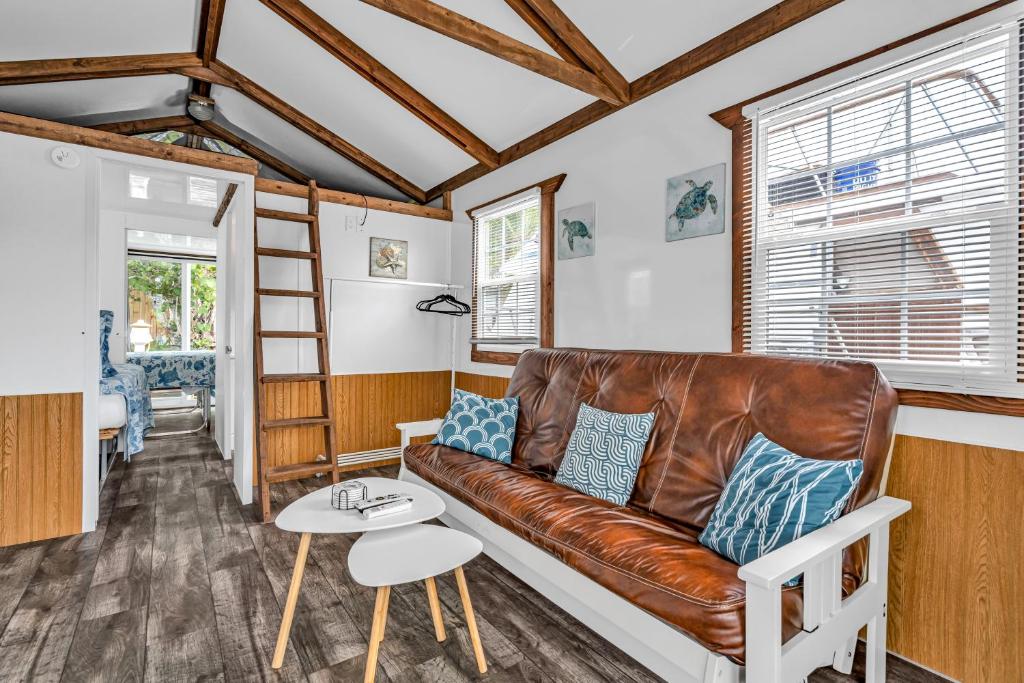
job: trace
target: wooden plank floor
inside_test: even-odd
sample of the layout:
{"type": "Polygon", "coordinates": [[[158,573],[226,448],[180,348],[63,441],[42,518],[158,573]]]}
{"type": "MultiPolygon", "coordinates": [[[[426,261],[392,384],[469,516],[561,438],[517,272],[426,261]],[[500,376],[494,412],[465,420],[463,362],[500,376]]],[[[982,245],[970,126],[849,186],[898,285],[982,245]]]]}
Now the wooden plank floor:
{"type": "MultiPolygon", "coordinates": [[[[270,661],[299,537],[259,523],[253,506],[240,507],[213,442],[206,436],[151,441],[129,466],[117,465],[102,491],[100,527],[90,534],[0,549],[0,681],[179,681],[212,680],[361,681],[374,601],[373,590],[354,584],[345,567],[352,536],[314,537],[284,668],[272,673],[270,661]]],[[[477,674],[453,576],[437,579],[449,639],[436,643],[423,586],[407,585],[394,589],[377,680],[382,682],[545,681],[646,683],[657,678],[483,555],[466,570],[490,669],[484,677],[477,674]]],[[[316,479],[273,486],[276,508],[324,484],[316,479]]],[[[941,681],[890,657],[890,681],[941,681]]],[[[822,670],[813,681],[860,681],[822,670]]],[[[395,476],[394,468],[373,474],[395,476]]]]}

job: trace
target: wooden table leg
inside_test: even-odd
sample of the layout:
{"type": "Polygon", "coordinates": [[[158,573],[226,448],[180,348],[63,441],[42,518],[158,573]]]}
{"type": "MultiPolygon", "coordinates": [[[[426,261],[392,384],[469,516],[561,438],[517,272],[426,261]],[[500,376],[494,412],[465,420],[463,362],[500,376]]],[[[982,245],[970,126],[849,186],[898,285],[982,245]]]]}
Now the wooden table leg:
{"type": "Polygon", "coordinates": [[[364,673],[364,683],[373,683],[376,673],[379,645],[382,640],[390,594],[390,586],[382,586],[377,589],[373,620],[369,642],[367,658],[364,673]]]}
{"type": "Polygon", "coordinates": [[[462,567],[460,566],[454,570],[467,623],[476,660],[480,673],[486,673],[487,666],[474,614],[466,581],[462,567]]]}
{"type": "Polygon", "coordinates": [[[300,541],[288,594],[272,662],[272,669],[279,669],[282,665],[289,638],[291,626],[297,601],[311,538],[311,533],[306,532],[301,535],[300,541]]]}
{"type": "Polygon", "coordinates": [[[387,624],[391,590],[390,587],[386,587],[384,599],[383,613],[381,622],[379,638],[380,642],[383,642],[387,624]]]}
{"type": "Polygon", "coordinates": [[[446,635],[435,581],[433,577],[428,577],[425,581],[429,604],[435,630],[436,637],[438,642],[442,642],[446,639],[446,635]]]}

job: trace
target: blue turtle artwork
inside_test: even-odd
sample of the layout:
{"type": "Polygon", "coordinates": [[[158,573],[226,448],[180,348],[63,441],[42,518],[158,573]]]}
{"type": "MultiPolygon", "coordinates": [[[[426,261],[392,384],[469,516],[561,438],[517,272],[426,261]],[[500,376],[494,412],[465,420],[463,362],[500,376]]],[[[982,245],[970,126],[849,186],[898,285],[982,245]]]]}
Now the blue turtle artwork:
{"type": "Polygon", "coordinates": [[[562,260],[594,255],[594,249],[596,214],[596,208],[594,202],[588,203],[563,210],[558,212],[558,258],[562,260]]]}
{"type": "Polygon", "coordinates": [[[666,242],[708,235],[724,233],[724,215],[719,209],[719,197],[724,190],[725,164],[710,167],[675,177],[667,180],[666,195],[666,242]]]}

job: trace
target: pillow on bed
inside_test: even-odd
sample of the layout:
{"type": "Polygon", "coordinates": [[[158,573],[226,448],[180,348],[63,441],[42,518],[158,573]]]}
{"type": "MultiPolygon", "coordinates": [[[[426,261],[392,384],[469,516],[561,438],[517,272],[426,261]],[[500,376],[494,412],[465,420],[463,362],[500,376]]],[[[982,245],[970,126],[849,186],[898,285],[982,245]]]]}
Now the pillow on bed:
{"type": "Polygon", "coordinates": [[[112,311],[108,310],[100,310],[100,355],[101,377],[115,377],[117,373],[110,361],[109,356],[109,338],[112,328],[114,315],[112,311]]]}

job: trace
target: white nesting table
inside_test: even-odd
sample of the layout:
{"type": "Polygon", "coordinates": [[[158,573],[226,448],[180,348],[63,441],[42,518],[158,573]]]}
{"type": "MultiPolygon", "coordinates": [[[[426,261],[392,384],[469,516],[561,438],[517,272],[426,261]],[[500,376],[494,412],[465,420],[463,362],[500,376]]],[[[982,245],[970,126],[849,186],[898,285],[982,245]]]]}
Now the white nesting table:
{"type": "Polygon", "coordinates": [[[384,637],[391,587],[399,584],[424,581],[437,640],[442,642],[446,637],[434,576],[454,570],[478,669],[482,673],[486,673],[487,667],[462,566],[480,553],[483,548],[481,541],[465,533],[442,526],[416,524],[412,525],[369,533],[359,538],[350,550],[348,563],[353,579],[361,584],[378,588],[363,683],[374,683],[379,646],[384,637]]]}
{"type": "Polygon", "coordinates": [[[290,504],[277,517],[274,524],[282,530],[301,533],[300,542],[272,664],[274,670],[281,667],[286,649],[312,534],[339,534],[376,532],[416,524],[436,517],[444,512],[445,506],[441,498],[431,491],[412,483],[382,477],[356,477],[367,485],[369,498],[396,493],[412,496],[412,507],[406,511],[366,521],[356,510],[335,510],[331,503],[331,485],[308,494],[290,504]]]}

